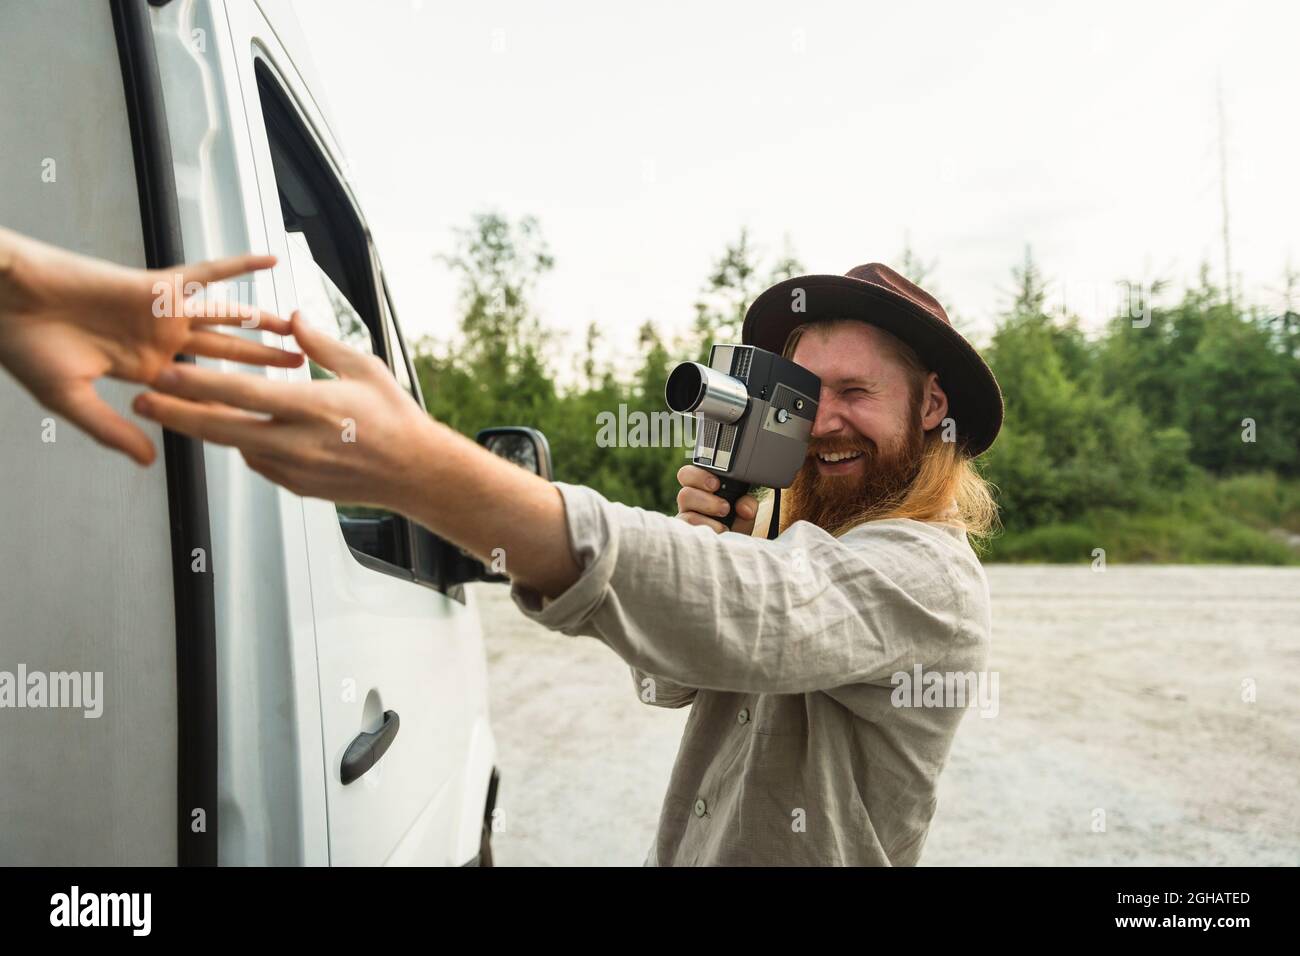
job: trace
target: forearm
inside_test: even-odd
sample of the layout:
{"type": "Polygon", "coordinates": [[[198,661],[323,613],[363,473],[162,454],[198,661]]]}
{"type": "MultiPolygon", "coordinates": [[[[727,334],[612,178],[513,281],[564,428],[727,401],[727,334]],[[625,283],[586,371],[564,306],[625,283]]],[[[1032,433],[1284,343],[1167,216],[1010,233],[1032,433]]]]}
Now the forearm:
{"type": "Polygon", "coordinates": [[[841,541],[807,523],[798,523],[774,542],[711,530],[605,500],[589,488],[561,485],[573,550],[585,571],[575,586],[546,607],[525,589],[514,589],[515,604],[540,624],[568,634],[598,637],[635,669],[686,687],[754,693],[800,693],[849,683],[879,681],[921,662],[928,664],[952,653],[964,599],[954,591],[951,546],[917,523],[884,522],[841,541]]]}
{"type": "Polygon", "coordinates": [[[554,599],[577,580],[581,571],[570,550],[564,505],[558,490],[547,481],[498,456],[439,422],[430,420],[413,442],[415,479],[393,489],[390,506],[486,562],[503,553],[506,573],[515,581],[554,599]]]}

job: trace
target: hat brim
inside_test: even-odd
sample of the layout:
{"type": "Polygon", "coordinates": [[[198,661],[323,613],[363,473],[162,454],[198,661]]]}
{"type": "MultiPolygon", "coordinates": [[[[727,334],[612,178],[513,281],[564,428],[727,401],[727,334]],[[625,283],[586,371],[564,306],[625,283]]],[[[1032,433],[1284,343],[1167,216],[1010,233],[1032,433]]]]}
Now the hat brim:
{"type": "Polygon", "coordinates": [[[742,342],[780,354],[791,331],[800,324],[819,319],[843,318],[860,320],[879,327],[911,346],[930,369],[935,372],[949,400],[949,415],[955,420],[957,438],[971,458],[990,448],[1001,427],[1005,408],[1000,388],[990,368],[960,333],[931,313],[857,278],[835,275],[807,275],[784,280],[761,293],[747,311],[742,330],[742,342]],[[803,311],[794,312],[795,290],[801,290],[803,311]]]}

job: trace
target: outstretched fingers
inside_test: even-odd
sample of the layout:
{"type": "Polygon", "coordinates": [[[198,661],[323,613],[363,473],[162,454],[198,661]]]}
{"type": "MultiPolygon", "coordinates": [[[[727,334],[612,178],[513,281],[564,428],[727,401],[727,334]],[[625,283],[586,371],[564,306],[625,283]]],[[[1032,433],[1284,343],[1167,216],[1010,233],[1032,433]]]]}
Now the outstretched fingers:
{"type": "Polygon", "coordinates": [[[182,353],[213,358],[227,359],[245,364],[292,368],[300,366],[304,355],[235,336],[216,332],[197,331],[191,333],[180,349],[182,353]]]}
{"type": "Polygon", "coordinates": [[[244,255],[212,260],[181,266],[179,270],[186,284],[193,282],[205,284],[273,267],[277,260],[274,255],[244,255]]]}
{"type": "Polygon", "coordinates": [[[256,415],[226,406],[202,403],[155,392],[145,392],[135,398],[133,408],[137,414],[154,421],[166,428],[194,438],[219,444],[257,451],[270,447],[269,429],[275,428],[276,424],[256,415]]]}
{"type": "Polygon", "coordinates": [[[256,306],[236,302],[232,303],[195,296],[186,300],[184,308],[185,315],[190,318],[192,326],[236,326],[261,330],[281,335],[291,335],[290,321],[256,306]]]}
{"type": "Polygon", "coordinates": [[[153,462],[156,452],[153,444],[142,430],[124,418],[98,395],[90,381],[82,381],[46,401],[49,408],[62,415],[102,445],[126,454],[139,464],[147,466],[153,462]]]}
{"type": "Polygon", "coordinates": [[[370,356],[341,343],[307,323],[300,311],[295,310],[291,317],[293,335],[305,354],[320,367],[344,377],[362,377],[371,367],[369,360],[370,356]]]}
{"type": "Polygon", "coordinates": [[[152,383],[156,393],[199,402],[213,402],[250,412],[269,414],[282,419],[302,418],[309,414],[319,402],[310,392],[313,386],[307,383],[276,382],[259,376],[214,370],[185,363],[174,363],[163,369],[152,383]]]}

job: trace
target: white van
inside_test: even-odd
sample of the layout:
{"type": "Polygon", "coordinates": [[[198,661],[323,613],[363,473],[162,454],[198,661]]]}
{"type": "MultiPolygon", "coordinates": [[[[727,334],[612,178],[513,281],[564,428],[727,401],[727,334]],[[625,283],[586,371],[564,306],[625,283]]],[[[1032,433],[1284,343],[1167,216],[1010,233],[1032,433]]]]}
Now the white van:
{"type": "MultiPolygon", "coordinates": [[[[497,779],[479,618],[465,582],[486,577],[481,566],[432,534],[395,514],[297,497],[252,473],[236,452],[148,429],[164,454],[147,470],[106,451],[35,404],[10,378],[0,379],[0,864],[487,864],[497,779]]],[[[364,216],[353,195],[292,10],[281,0],[8,0],[0,5],[0,223],[44,240],[127,264],[159,267],[246,252],[272,252],[280,264],[245,284],[244,299],[285,316],[299,305],[320,324],[336,323],[340,338],[383,357],[401,383],[422,400],[364,216]]],[[[537,471],[550,477],[549,452],[536,432],[503,430],[537,471]]],[[[107,381],[100,394],[126,414],[138,389],[107,381]]],[[[303,380],[321,369],[262,370],[262,374],[303,380]]],[[[250,329],[238,333],[278,344],[279,338],[250,329]]]]}

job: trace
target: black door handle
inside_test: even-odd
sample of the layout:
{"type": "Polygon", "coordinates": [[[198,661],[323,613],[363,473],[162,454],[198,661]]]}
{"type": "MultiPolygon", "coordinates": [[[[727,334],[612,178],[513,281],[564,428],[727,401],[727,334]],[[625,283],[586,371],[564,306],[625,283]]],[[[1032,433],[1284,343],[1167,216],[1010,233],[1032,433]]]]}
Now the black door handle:
{"type": "Polygon", "coordinates": [[[379,729],[372,733],[360,733],[349,745],[342,758],[341,771],[341,780],[344,785],[350,784],[370,770],[388,750],[396,736],[400,726],[400,716],[394,711],[385,711],[383,723],[379,729]]]}

